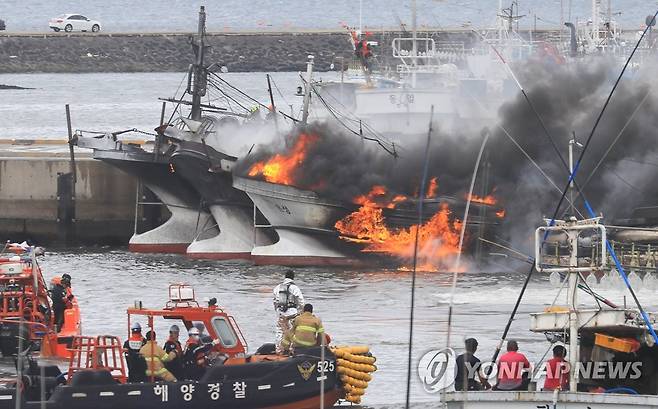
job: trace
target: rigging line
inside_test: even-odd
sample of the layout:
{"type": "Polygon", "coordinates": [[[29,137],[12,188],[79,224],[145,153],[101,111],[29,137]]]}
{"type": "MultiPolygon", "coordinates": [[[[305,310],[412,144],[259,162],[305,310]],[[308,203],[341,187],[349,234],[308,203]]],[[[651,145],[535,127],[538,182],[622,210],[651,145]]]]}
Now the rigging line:
{"type": "MultiPolygon", "coordinates": [[[[650,25],[647,25],[632,51],[625,64],[605,102],[600,112],[576,163],[574,170],[563,192],[563,197],[565,196],[571,181],[578,170],[582,160],[590,144],[592,139],[606,109],[634,55],[641,43],[650,27],[650,25]]],[[[613,260],[618,271],[622,277],[625,284],[636,304],[648,329],[654,340],[658,344],[658,337],[649,318],[644,309],[631,285],[625,272],[614,250],[611,245],[609,240],[606,240],[606,246],[613,260]]],[[[591,216],[595,218],[595,213],[586,198],[583,198],[586,209],[591,216]]],[[[658,15],[658,9],[653,16],[654,21],[658,15]]],[[[558,210],[561,204],[562,203],[558,203],[558,210]]]]}
{"type": "Polygon", "coordinates": [[[658,163],[643,161],[635,159],[627,158],[621,158],[620,161],[625,161],[640,164],[654,167],[658,167],[658,163]]]}
{"type": "MultiPolygon", "coordinates": [[[[616,137],[602,156],[583,184],[582,186],[583,190],[586,187],[608,155],[619,140],[623,135],[626,129],[630,124],[633,120],[650,95],[650,90],[649,90],[635,109],[616,137]]],[[[581,196],[578,194],[574,200],[576,200],[581,196]]]]}
{"type": "MultiPolygon", "coordinates": [[[[341,114],[341,112],[336,113],[335,109],[320,95],[314,90],[317,96],[326,108],[338,122],[351,132],[359,136],[365,140],[374,141],[388,153],[394,156],[398,156],[397,155],[394,144],[387,140],[382,141],[382,139],[378,137],[377,133],[366,127],[366,130],[370,130],[373,135],[373,137],[364,136],[361,132],[352,129],[342,121],[338,118],[338,114],[341,114]]],[[[361,126],[364,124],[359,120],[359,125],[361,126]]],[[[348,118],[342,118],[344,119],[350,119],[348,118]]],[[[343,117],[344,115],[340,115],[343,117]]]]}
{"type": "MultiPolygon", "coordinates": [[[[214,73],[210,73],[213,75],[223,83],[233,89],[237,91],[237,93],[244,96],[248,100],[254,102],[259,105],[259,106],[269,110],[267,106],[258,101],[247,94],[233,86],[214,73]]],[[[299,120],[287,114],[280,110],[276,111],[285,118],[289,119],[295,123],[300,122],[299,120]]],[[[221,87],[217,87],[218,89],[221,87]]],[[[248,111],[247,109],[243,107],[245,109],[248,111]]]]}
{"type": "Polygon", "coordinates": [[[464,212],[464,216],[462,222],[462,227],[460,233],[458,249],[456,260],[453,269],[453,274],[450,301],[448,311],[447,330],[446,347],[450,347],[450,342],[451,332],[454,301],[457,286],[458,272],[460,267],[462,246],[463,246],[464,236],[474,188],[479,167],[483,152],[490,135],[489,129],[485,128],[483,137],[484,136],[480,149],[478,153],[473,172],[470,185],[468,198],[464,212]]]}
{"type": "Polygon", "coordinates": [[[208,83],[217,91],[228,98],[235,101],[242,100],[242,102],[247,101],[247,99],[231,90],[231,89],[224,86],[224,84],[211,77],[208,78],[208,83]]]}
{"type": "Polygon", "coordinates": [[[249,100],[264,108],[267,108],[267,106],[257,100],[229,83],[218,75],[214,73],[209,73],[215,78],[226,85],[239,94],[243,96],[249,100]]]}
{"type": "MultiPolygon", "coordinates": [[[[366,122],[352,114],[348,108],[339,100],[331,93],[325,94],[330,97],[338,105],[348,112],[346,115],[343,111],[337,110],[344,116],[349,120],[359,124],[370,131],[377,137],[383,139],[387,144],[392,144],[391,140],[385,136],[380,133],[366,122]]],[[[315,88],[313,85],[313,90],[319,98],[324,98],[315,88]]]]}
{"type": "MultiPolygon", "coordinates": [[[[410,409],[411,377],[412,355],[415,297],[416,275],[418,250],[419,242],[419,229],[416,229],[415,235],[412,276],[411,285],[411,300],[410,311],[409,334],[409,341],[407,368],[407,381],[406,390],[405,409],[410,409]]],[[[429,126],[427,137],[423,171],[421,179],[420,191],[418,205],[418,226],[422,225],[423,206],[425,191],[425,187],[427,180],[430,155],[430,146],[432,131],[432,125],[434,110],[433,104],[431,110],[429,126]]]]}
{"type": "Polygon", "coordinates": [[[607,167],[610,172],[623,183],[627,186],[639,193],[643,194],[641,195],[646,195],[646,192],[645,192],[639,188],[633,185],[625,179],[610,167],[607,167]]]}
{"type": "MultiPolygon", "coordinates": [[[[492,48],[494,52],[499,58],[517,85],[529,106],[538,120],[543,131],[568,174],[571,175],[572,170],[562,155],[554,139],[551,135],[542,117],[534,105],[523,87],[516,76],[512,69],[502,55],[494,45],[486,41],[486,40],[477,30],[471,30],[474,32],[492,48]]],[[[573,184],[580,193],[580,194],[584,199],[585,196],[574,177],[570,177],[570,185],[573,184]]]]}
{"type": "Polygon", "coordinates": [[[231,96],[226,92],[211,79],[209,79],[209,83],[214,86],[217,91],[218,91],[228,99],[234,102],[247,112],[249,112],[249,109],[242,104],[235,98],[231,96]]]}
{"type": "Polygon", "coordinates": [[[288,101],[284,95],[281,91],[276,83],[272,77],[271,78],[272,82],[274,86],[278,93],[281,97],[285,103],[286,105],[290,105],[288,101]]]}
{"type": "MultiPolygon", "coordinates": [[[[556,189],[558,193],[561,193],[561,189],[559,187],[544,171],[538,164],[529,154],[515,139],[499,121],[496,126],[501,130],[531,163],[551,185],[556,189]]],[[[471,95],[469,95],[480,107],[482,109],[486,111],[486,109],[482,103],[476,98],[471,95]]],[[[574,206],[574,208],[580,217],[584,218],[582,214],[579,209],[574,206]]],[[[568,197],[567,199],[569,204],[573,204],[568,197]]]]}
{"type": "Polygon", "coordinates": [[[360,133],[352,129],[343,122],[331,108],[328,104],[322,97],[318,95],[318,97],[323,104],[336,120],[344,127],[353,134],[361,137],[365,140],[376,142],[378,145],[388,153],[396,157],[397,155],[394,149],[385,146],[383,142],[376,137],[374,138],[361,135],[360,133]]]}
{"type": "MultiPolygon", "coordinates": [[[[360,120],[350,118],[349,116],[332,105],[321,95],[314,85],[311,85],[311,88],[314,93],[323,104],[328,111],[338,120],[337,115],[338,115],[345,120],[351,121],[355,123],[360,123],[360,120]]],[[[351,130],[351,128],[347,128],[356,134],[360,133],[357,131],[351,130]]],[[[348,127],[344,123],[343,126],[348,127]]],[[[331,98],[331,94],[327,94],[330,96],[331,98]]]]}
{"type": "MultiPolygon", "coordinates": [[[[549,224],[550,226],[554,225],[556,218],[563,203],[570,186],[580,166],[581,161],[584,156],[603,115],[607,107],[631,60],[650,26],[647,26],[635,46],[631,54],[627,60],[608,97],[602,108],[601,112],[598,117],[590,134],[571,173],[549,224]]],[[[503,343],[506,338],[521,301],[533,274],[534,266],[531,266],[504,331],[499,344],[498,344],[493,356],[492,362],[495,362],[500,352],[503,343]]],[[[622,274],[633,297],[635,300],[655,340],[658,342],[658,336],[655,334],[648,318],[628,281],[626,275],[622,274]]],[[[620,273],[624,271],[620,269],[621,265],[618,260],[614,251],[611,247],[609,241],[605,242],[620,273]]],[[[595,217],[594,212],[584,196],[585,207],[589,214],[595,217]]],[[[655,19],[658,14],[657,10],[653,17],[655,19]]],[[[548,230],[543,239],[545,240],[548,234],[548,230]]]]}
{"type": "MultiPolygon", "coordinates": [[[[184,81],[188,78],[188,74],[185,74],[181,80],[174,94],[174,95],[173,99],[178,100],[177,104],[175,105],[169,118],[167,122],[167,124],[171,124],[172,121],[177,111],[181,106],[181,102],[183,98],[187,92],[187,90],[183,91],[180,98],[177,98],[178,91],[180,90],[184,81]]],[[[182,116],[182,109],[180,115],[182,116]]]]}

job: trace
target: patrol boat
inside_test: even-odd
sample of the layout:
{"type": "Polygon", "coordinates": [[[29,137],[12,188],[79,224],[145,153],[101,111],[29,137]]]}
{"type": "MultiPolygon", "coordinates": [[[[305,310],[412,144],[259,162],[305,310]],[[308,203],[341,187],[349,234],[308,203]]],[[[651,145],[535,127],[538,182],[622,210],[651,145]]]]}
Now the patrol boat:
{"type": "Polygon", "coordinates": [[[53,311],[53,304],[48,292],[47,286],[36,258],[39,250],[24,243],[20,244],[6,243],[0,254],[0,351],[4,357],[15,355],[19,352],[40,352],[44,356],[68,359],[70,353],[69,348],[74,337],[80,335],[80,312],[76,298],[71,299],[71,306],[64,311],[64,322],[59,332],[56,331],[55,319],[53,311]]]}
{"type": "Polygon", "coordinates": [[[182,283],[169,286],[169,299],[163,308],[155,309],[146,308],[139,302],[133,307],[127,309],[128,325],[137,317],[153,331],[157,319],[174,322],[189,329],[202,323],[206,337],[216,340],[206,358],[207,368],[199,380],[182,380],[175,382],[162,382],[151,376],[143,383],[128,383],[120,339],[114,336],[78,336],[73,339],[68,370],[64,375],[56,366],[46,366],[44,376],[33,361],[18,366],[23,379],[21,388],[15,388],[16,382],[8,382],[0,390],[0,409],[16,407],[17,403],[26,407],[81,409],[95,408],[124,409],[175,408],[192,407],[196,409],[223,408],[310,409],[333,406],[341,398],[358,404],[375,370],[375,359],[366,347],[313,347],[300,350],[291,355],[276,355],[273,344],[265,344],[252,354],[247,354],[247,343],[233,316],[213,302],[201,307],[196,300],[193,288],[182,283]]]}

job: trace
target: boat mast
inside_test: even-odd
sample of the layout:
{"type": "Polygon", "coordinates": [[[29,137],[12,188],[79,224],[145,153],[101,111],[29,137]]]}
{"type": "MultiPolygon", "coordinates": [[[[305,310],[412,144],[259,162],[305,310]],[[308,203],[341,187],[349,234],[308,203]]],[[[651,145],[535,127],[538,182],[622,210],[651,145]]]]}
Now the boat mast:
{"type": "Polygon", "coordinates": [[[417,9],[416,0],[412,0],[411,9],[412,7],[412,87],[416,87],[416,74],[418,50],[417,37],[417,9]]]}
{"type": "Polygon", "coordinates": [[[311,86],[312,77],[314,62],[314,58],[313,54],[308,56],[307,69],[305,83],[305,90],[303,104],[302,120],[302,124],[306,125],[308,120],[309,112],[309,108],[311,96],[311,86]]]}
{"type": "Polygon", "coordinates": [[[600,0],[592,0],[592,35],[593,47],[597,47],[598,43],[599,35],[599,4],[600,0]]]}
{"type": "Polygon", "coordinates": [[[193,75],[192,89],[188,90],[192,95],[192,107],[190,117],[193,120],[199,121],[201,118],[201,98],[206,94],[206,69],[204,65],[204,60],[205,46],[204,42],[205,38],[205,26],[206,20],[205,7],[201,5],[199,13],[198,31],[196,39],[192,41],[196,59],[190,71],[190,75],[193,75]]]}
{"type": "MultiPolygon", "coordinates": [[[[577,270],[578,264],[578,259],[577,255],[578,249],[578,241],[579,231],[575,229],[566,229],[571,247],[569,264],[570,268],[568,272],[568,285],[567,304],[569,308],[569,363],[570,367],[569,378],[569,390],[572,392],[577,392],[578,377],[579,373],[578,367],[579,359],[578,331],[579,325],[578,315],[577,294],[580,275],[577,270]]],[[[572,215],[572,220],[575,225],[575,219],[572,215]]]]}

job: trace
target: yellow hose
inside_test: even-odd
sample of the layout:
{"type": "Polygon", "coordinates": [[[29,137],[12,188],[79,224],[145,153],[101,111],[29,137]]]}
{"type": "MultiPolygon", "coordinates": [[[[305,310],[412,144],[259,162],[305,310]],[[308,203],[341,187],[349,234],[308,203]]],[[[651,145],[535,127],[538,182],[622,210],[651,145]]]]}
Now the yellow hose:
{"type": "Polygon", "coordinates": [[[335,348],[334,347],[333,352],[336,353],[337,351],[341,351],[339,353],[343,352],[358,355],[363,355],[369,353],[370,349],[368,346],[340,346],[335,348]]]}
{"type": "Polygon", "coordinates": [[[343,384],[343,388],[345,392],[345,400],[349,402],[357,404],[361,403],[361,398],[365,393],[368,386],[368,382],[372,380],[370,373],[375,372],[378,367],[374,365],[376,359],[370,352],[369,346],[340,346],[332,348],[333,354],[337,357],[336,362],[336,370],[343,384]]]}
{"type": "Polygon", "coordinates": [[[337,360],[337,364],[339,367],[343,367],[355,370],[356,371],[367,373],[374,372],[376,371],[376,367],[372,365],[356,363],[346,360],[338,358],[337,360]]]}
{"type": "Polygon", "coordinates": [[[347,396],[346,394],[345,400],[346,400],[352,403],[359,404],[361,403],[361,397],[359,396],[355,396],[348,394],[347,396]]]}
{"type": "Polygon", "coordinates": [[[368,387],[368,382],[353,378],[346,375],[341,375],[340,379],[344,384],[348,385],[362,389],[364,389],[368,387]]]}
{"type": "Polygon", "coordinates": [[[352,362],[364,364],[368,364],[372,365],[376,362],[376,358],[372,356],[358,355],[348,353],[343,356],[346,360],[347,360],[352,362]]]}
{"type": "Polygon", "coordinates": [[[349,395],[356,396],[361,396],[365,394],[365,389],[352,386],[352,385],[347,384],[346,383],[345,388],[349,395]]]}
{"type": "Polygon", "coordinates": [[[348,368],[340,366],[338,366],[336,370],[340,374],[344,374],[354,378],[368,382],[372,380],[372,376],[367,373],[358,371],[348,368]]]}

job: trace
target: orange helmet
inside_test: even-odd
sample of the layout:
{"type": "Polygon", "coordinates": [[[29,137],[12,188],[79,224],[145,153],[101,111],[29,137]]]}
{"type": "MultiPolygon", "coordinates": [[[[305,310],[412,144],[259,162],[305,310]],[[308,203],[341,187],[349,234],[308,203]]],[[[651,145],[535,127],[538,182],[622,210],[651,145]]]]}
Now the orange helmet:
{"type": "Polygon", "coordinates": [[[53,286],[56,285],[61,284],[61,280],[62,280],[61,276],[55,276],[51,279],[51,283],[53,286]]]}

